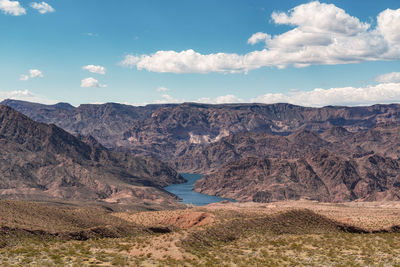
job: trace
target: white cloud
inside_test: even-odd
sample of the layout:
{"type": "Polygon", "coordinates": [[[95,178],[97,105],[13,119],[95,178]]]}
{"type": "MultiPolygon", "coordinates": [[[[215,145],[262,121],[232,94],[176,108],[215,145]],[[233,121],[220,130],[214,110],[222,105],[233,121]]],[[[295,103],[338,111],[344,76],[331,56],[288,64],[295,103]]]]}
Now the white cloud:
{"type": "Polygon", "coordinates": [[[281,24],[297,26],[305,32],[314,32],[335,33],[347,35],[354,35],[367,30],[370,26],[369,24],[360,22],[358,18],[353,17],[347,14],[344,10],[339,8],[332,4],[326,4],[315,1],[309,3],[300,5],[290,10],[287,13],[283,12],[273,12],[271,16],[272,20],[277,24],[281,24]]]}
{"type": "Polygon", "coordinates": [[[30,92],[27,90],[16,90],[12,91],[0,91],[0,101],[4,100],[5,99],[11,99],[27,101],[32,102],[47,104],[54,104],[58,102],[58,101],[51,100],[40,96],[30,92]]]}
{"type": "Polygon", "coordinates": [[[159,92],[164,92],[169,91],[169,89],[165,87],[161,86],[157,88],[156,91],[159,92]]]}
{"type": "Polygon", "coordinates": [[[384,36],[385,40],[392,44],[399,45],[400,37],[399,25],[400,17],[400,9],[395,10],[387,9],[385,11],[381,12],[378,16],[377,20],[378,26],[377,28],[380,33],[384,36]]]}
{"type": "Polygon", "coordinates": [[[265,103],[269,104],[276,103],[288,103],[305,106],[313,106],[317,107],[329,105],[348,105],[352,106],[357,105],[363,105],[396,103],[400,103],[400,83],[385,83],[376,85],[357,88],[353,87],[334,88],[326,89],[317,88],[311,91],[296,91],[285,94],[281,93],[270,93],[251,99],[251,102],[265,103]]]}
{"type": "Polygon", "coordinates": [[[126,55],[123,60],[119,62],[119,65],[127,67],[134,67],[140,61],[140,57],[129,54],[130,55],[126,55]]]}
{"type": "Polygon", "coordinates": [[[0,10],[4,13],[8,15],[18,16],[27,14],[26,13],[26,10],[20,5],[19,1],[1,0],[0,1],[0,10]]]}
{"type": "Polygon", "coordinates": [[[305,67],[310,65],[343,64],[382,60],[400,60],[400,9],[394,10],[388,9],[380,13],[377,18],[377,26],[372,30],[370,24],[361,21],[332,4],[326,4],[315,1],[306,4],[300,5],[286,12],[275,12],[271,15],[272,21],[277,24],[283,24],[295,27],[284,33],[272,36],[266,33],[259,32],[252,35],[248,40],[248,44],[254,44],[261,41],[265,41],[265,48],[242,55],[231,53],[223,53],[201,54],[191,49],[179,52],[175,51],[160,51],[147,55],[128,55],[119,63],[123,66],[135,67],[139,70],[145,70],[155,72],[188,73],[207,73],[211,72],[230,73],[247,72],[254,69],[273,66],[283,68],[288,66],[305,67]]]}
{"type": "Polygon", "coordinates": [[[231,94],[227,94],[229,95],[220,96],[213,98],[206,97],[200,98],[194,101],[194,102],[201,103],[217,104],[232,103],[240,103],[245,101],[231,94]]]}
{"type": "Polygon", "coordinates": [[[229,95],[221,96],[220,96],[216,98],[216,102],[217,104],[224,103],[234,103],[243,102],[243,100],[231,94],[227,94],[229,95]]]}
{"type": "MultiPolygon", "coordinates": [[[[215,98],[206,97],[200,98],[196,100],[189,102],[205,103],[214,104],[233,103],[237,103],[244,102],[243,100],[231,94],[227,94],[229,95],[219,96],[215,98]]],[[[167,94],[163,94],[161,99],[155,100],[151,103],[155,104],[159,104],[178,103],[182,103],[187,101],[183,99],[177,99],[167,94]]],[[[144,105],[143,103],[140,105],[144,105]]]]}
{"type": "Polygon", "coordinates": [[[29,75],[21,74],[20,76],[20,80],[22,81],[26,81],[30,79],[31,78],[40,78],[44,77],[42,72],[40,70],[36,69],[30,69],[29,71],[29,75]]]}
{"type": "Polygon", "coordinates": [[[254,34],[248,39],[247,43],[253,45],[255,44],[263,41],[263,42],[267,43],[271,38],[272,37],[268,34],[262,32],[258,32],[254,34]]]}
{"type": "Polygon", "coordinates": [[[80,87],[87,88],[104,88],[108,86],[104,84],[100,84],[98,80],[97,80],[92,77],[88,77],[90,78],[86,78],[82,80],[81,79],[81,83],[80,87]]]}
{"type": "Polygon", "coordinates": [[[26,81],[29,80],[29,76],[27,75],[21,74],[20,77],[21,82],[22,81],[26,81]]]}
{"type": "Polygon", "coordinates": [[[89,32],[85,34],[88,36],[93,37],[98,37],[99,35],[100,34],[89,32]]]}
{"type": "Polygon", "coordinates": [[[106,74],[106,70],[103,66],[95,65],[87,65],[82,67],[83,70],[86,70],[92,73],[102,74],[102,75],[106,74]]]}
{"type": "MultiPolygon", "coordinates": [[[[362,87],[351,87],[331,88],[327,89],[317,88],[310,91],[300,91],[292,90],[287,93],[270,93],[249,99],[251,100],[242,99],[232,94],[215,97],[216,98],[206,97],[200,98],[196,100],[191,100],[177,99],[167,94],[163,94],[161,99],[153,101],[152,104],[161,104],[176,103],[191,102],[211,104],[245,103],[263,103],[267,104],[282,103],[287,103],[304,106],[319,107],[331,105],[354,106],[380,104],[400,103],[400,82],[398,83],[384,83],[362,87]]],[[[142,106],[149,103],[135,103],[131,105],[137,105],[142,106]]]]}
{"type": "Polygon", "coordinates": [[[30,78],[41,78],[43,77],[43,73],[40,70],[36,69],[30,69],[29,72],[30,78]]]}
{"type": "Polygon", "coordinates": [[[163,94],[162,97],[163,99],[153,101],[154,104],[159,104],[176,103],[181,103],[185,101],[179,100],[167,94],[163,94]]]}
{"type": "Polygon", "coordinates": [[[383,74],[377,77],[376,78],[375,80],[382,83],[400,83],[400,72],[393,72],[391,73],[383,74]]]}
{"type": "Polygon", "coordinates": [[[47,3],[43,1],[41,3],[35,2],[33,2],[30,4],[31,8],[38,10],[39,13],[42,14],[48,13],[55,12],[55,9],[47,3]]]}
{"type": "Polygon", "coordinates": [[[235,54],[227,54],[223,53],[204,55],[198,53],[191,49],[182,52],[168,51],[159,51],[151,55],[145,55],[139,56],[127,55],[123,61],[119,63],[124,66],[131,67],[135,66],[140,70],[144,69],[150,71],[157,72],[188,73],[228,72],[241,72],[245,71],[242,57],[235,54]]]}

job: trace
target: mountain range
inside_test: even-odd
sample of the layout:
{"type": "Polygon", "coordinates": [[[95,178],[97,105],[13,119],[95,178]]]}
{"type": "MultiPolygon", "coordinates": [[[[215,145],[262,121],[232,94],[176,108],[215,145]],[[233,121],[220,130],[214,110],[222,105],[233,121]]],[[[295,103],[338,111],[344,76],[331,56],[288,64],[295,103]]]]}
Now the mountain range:
{"type": "MultiPolygon", "coordinates": [[[[165,162],[179,172],[192,172],[208,174],[195,184],[195,191],[245,201],[267,202],[279,200],[304,198],[330,202],[377,200],[399,200],[400,114],[400,105],[396,104],[361,107],[330,106],[321,108],[313,108],[284,104],[230,104],[214,105],[193,103],[153,105],[138,107],[113,103],[81,105],[77,108],[65,103],[45,105],[14,100],[5,100],[1,104],[9,106],[40,122],[54,124],[77,136],[94,136],[89,138],[109,154],[146,157],[165,162]]],[[[148,177],[145,184],[157,188],[167,184],[156,183],[148,177]]],[[[171,178],[170,183],[177,182],[171,178]]]]}
{"type": "Polygon", "coordinates": [[[113,103],[99,104],[86,104],[74,107],[66,103],[61,103],[53,105],[46,105],[15,100],[4,100],[0,104],[9,106],[38,122],[51,123],[73,134],[91,135],[108,149],[129,152],[138,155],[152,156],[169,163],[180,171],[187,171],[179,162],[181,157],[188,153],[194,148],[212,143],[232,134],[243,132],[262,133],[268,133],[285,136],[302,129],[317,132],[321,132],[333,126],[340,126],[352,132],[357,132],[372,128],[383,122],[400,122],[400,105],[396,104],[388,105],[377,105],[365,107],[337,107],[331,106],[320,108],[305,107],[288,104],[225,104],[217,105],[190,103],[138,106],[133,106],[113,103]]]}
{"type": "Polygon", "coordinates": [[[172,203],[177,199],[161,188],[173,183],[180,183],[186,181],[176,171],[154,158],[138,157],[126,153],[109,151],[99,143],[91,136],[75,136],[52,124],[38,123],[7,106],[0,106],[0,198],[16,198],[40,200],[70,200],[83,202],[123,203],[136,203],[140,202],[159,203],[172,203]]]}

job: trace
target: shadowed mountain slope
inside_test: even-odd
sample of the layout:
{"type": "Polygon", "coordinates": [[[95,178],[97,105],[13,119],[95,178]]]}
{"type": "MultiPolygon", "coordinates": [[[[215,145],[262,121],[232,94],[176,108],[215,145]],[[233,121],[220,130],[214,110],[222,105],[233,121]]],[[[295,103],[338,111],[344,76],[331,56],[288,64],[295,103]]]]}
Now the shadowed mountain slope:
{"type": "Polygon", "coordinates": [[[109,151],[97,143],[95,139],[88,137],[80,139],[55,126],[36,122],[16,111],[6,106],[0,106],[0,198],[56,199],[84,201],[97,201],[115,203],[154,202],[154,203],[173,202],[174,197],[160,188],[173,183],[177,183],[185,181],[176,171],[155,159],[136,157],[123,153],[109,151]],[[86,144],[83,140],[89,141],[86,144]]]}
{"type": "Polygon", "coordinates": [[[283,200],[297,200],[303,198],[327,202],[338,202],[358,200],[364,201],[395,200],[400,200],[400,161],[375,155],[354,159],[340,156],[326,150],[322,150],[296,159],[251,158],[244,158],[227,164],[215,172],[208,175],[196,182],[194,187],[197,192],[245,201],[267,202],[283,200]]]}

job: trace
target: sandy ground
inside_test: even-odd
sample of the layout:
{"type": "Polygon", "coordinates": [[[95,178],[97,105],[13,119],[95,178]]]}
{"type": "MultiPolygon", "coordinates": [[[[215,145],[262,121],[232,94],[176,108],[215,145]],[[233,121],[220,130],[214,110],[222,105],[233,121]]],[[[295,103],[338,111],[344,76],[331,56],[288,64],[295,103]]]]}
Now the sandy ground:
{"type": "Polygon", "coordinates": [[[169,258],[178,260],[193,259],[193,255],[186,253],[183,249],[179,247],[179,241],[184,239],[191,230],[195,230],[220,221],[226,218],[232,218],[233,214],[243,216],[272,214],[293,209],[309,209],[317,213],[338,221],[370,230],[388,228],[394,225],[400,225],[400,202],[359,202],[337,203],[321,203],[313,201],[303,200],[299,201],[288,201],[268,203],[235,203],[227,202],[215,203],[200,207],[190,207],[180,210],[153,211],[129,213],[123,212],[113,214],[124,219],[146,227],[158,226],[171,227],[178,230],[167,234],[157,235],[136,244],[129,252],[130,255],[162,260],[169,258]]]}
{"type": "Polygon", "coordinates": [[[256,203],[252,202],[240,203],[223,202],[210,204],[206,206],[189,208],[181,210],[156,211],[129,213],[115,213],[114,215],[144,226],[155,226],[160,225],[169,226],[173,226],[184,229],[207,225],[218,221],[219,215],[225,212],[236,212],[245,216],[247,214],[270,214],[293,209],[309,209],[317,213],[338,221],[360,227],[370,230],[386,228],[395,225],[400,225],[400,202],[357,202],[335,203],[324,203],[313,201],[301,200],[299,201],[287,201],[268,203],[256,203]]]}
{"type": "Polygon", "coordinates": [[[386,228],[395,225],[400,225],[400,202],[357,202],[335,203],[324,203],[313,201],[301,200],[299,201],[288,201],[268,203],[216,203],[203,207],[209,211],[219,212],[228,210],[248,213],[256,213],[271,214],[282,211],[293,209],[309,209],[317,213],[328,217],[337,221],[364,228],[369,230],[386,228]]]}

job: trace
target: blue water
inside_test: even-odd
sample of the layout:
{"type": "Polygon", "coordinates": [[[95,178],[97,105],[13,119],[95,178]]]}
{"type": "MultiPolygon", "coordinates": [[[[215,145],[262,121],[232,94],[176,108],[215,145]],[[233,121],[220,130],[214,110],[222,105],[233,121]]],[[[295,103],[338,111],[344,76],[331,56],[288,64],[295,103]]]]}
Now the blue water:
{"type": "Polygon", "coordinates": [[[188,204],[192,204],[197,206],[201,206],[206,205],[212,203],[219,202],[224,200],[228,200],[234,202],[234,200],[223,198],[216,196],[207,195],[195,192],[193,190],[194,183],[198,180],[202,178],[203,175],[199,174],[188,174],[180,173],[188,182],[181,184],[176,184],[165,187],[164,189],[169,192],[176,195],[181,198],[183,203],[188,204]]]}

